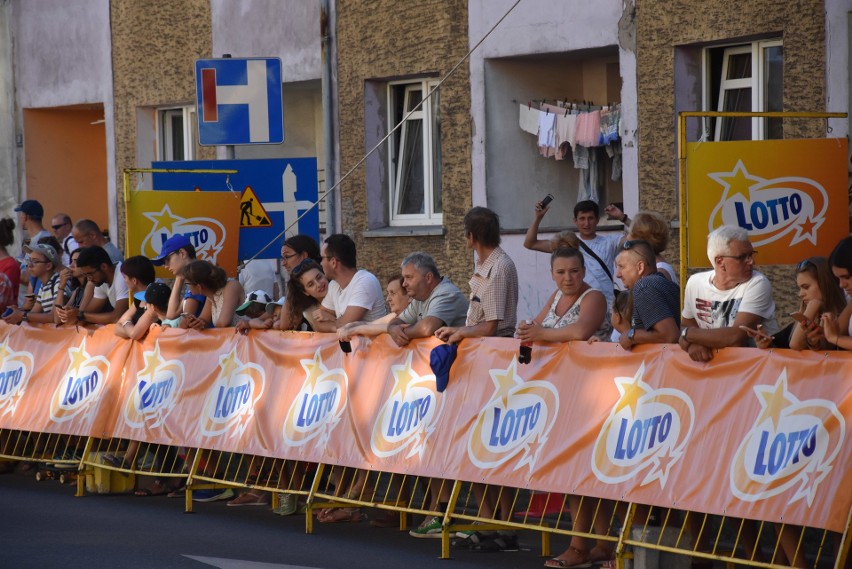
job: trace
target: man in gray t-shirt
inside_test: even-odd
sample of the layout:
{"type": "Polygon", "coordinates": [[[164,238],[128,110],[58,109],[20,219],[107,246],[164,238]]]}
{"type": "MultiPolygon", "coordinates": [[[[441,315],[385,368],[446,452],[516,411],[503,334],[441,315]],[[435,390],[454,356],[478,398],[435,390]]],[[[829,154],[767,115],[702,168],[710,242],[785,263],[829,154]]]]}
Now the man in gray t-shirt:
{"type": "Polygon", "coordinates": [[[399,346],[406,346],[412,339],[432,336],[437,329],[444,326],[464,326],[468,307],[468,301],[458,288],[445,277],[441,277],[433,258],[425,252],[415,252],[408,255],[401,264],[403,286],[411,300],[407,308],[388,325],[388,333],[399,346]]]}

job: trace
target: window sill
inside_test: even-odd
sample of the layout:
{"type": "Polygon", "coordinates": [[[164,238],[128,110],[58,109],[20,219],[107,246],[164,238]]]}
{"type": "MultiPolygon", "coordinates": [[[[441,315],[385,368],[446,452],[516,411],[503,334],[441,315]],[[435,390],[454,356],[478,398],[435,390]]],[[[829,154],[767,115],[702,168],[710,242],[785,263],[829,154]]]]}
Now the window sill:
{"type": "Polygon", "coordinates": [[[400,237],[423,236],[443,236],[445,233],[443,226],[391,226],[365,231],[361,234],[365,238],[387,238],[400,237]]]}

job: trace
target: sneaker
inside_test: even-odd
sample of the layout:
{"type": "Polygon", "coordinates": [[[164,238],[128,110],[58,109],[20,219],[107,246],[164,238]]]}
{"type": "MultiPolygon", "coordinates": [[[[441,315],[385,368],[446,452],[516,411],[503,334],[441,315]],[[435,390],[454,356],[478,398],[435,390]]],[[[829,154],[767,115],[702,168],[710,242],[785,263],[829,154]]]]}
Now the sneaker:
{"type": "MultiPolygon", "coordinates": [[[[469,539],[476,534],[476,530],[472,529],[467,530],[463,530],[455,532],[455,536],[461,539],[469,539]]],[[[481,525],[481,522],[474,522],[470,525],[481,525]]]]}
{"type": "Polygon", "coordinates": [[[418,527],[409,531],[409,533],[412,537],[419,538],[434,538],[441,539],[442,533],[442,520],[436,516],[434,517],[425,519],[418,527]]]}
{"type": "Polygon", "coordinates": [[[292,494],[284,494],[281,498],[279,507],[273,509],[273,513],[284,516],[295,514],[298,508],[297,497],[292,494]]]}
{"type": "Polygon", "coordinates": [[[232,489],[228,488],[223,490],[221,489],[199,490],[193,492],[192,497],[193,501],[200,502],[211,502],[230,499],[234,497],[234,493],[232,489]]]}

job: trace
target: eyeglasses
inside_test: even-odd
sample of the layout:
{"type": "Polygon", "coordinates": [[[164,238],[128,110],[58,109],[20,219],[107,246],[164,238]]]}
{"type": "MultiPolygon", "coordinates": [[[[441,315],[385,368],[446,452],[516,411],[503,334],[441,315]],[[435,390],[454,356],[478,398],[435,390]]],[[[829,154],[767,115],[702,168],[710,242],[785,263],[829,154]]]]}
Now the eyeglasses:
{"type": "Polygon", "coordinates": [[[52,262],[48,260],[38,260],[30,259],[29,263],[30,262],[32,264],[47,264],[52,262]]]}
{"type": "Polygon", "coordinates": [[[735,260],[739,262],[743,262],[749,258],[753,258],[757,255],[757,251],[753,250],[749,252],[739,255],[733,256],[735,255],[719,255],[720,258],[730,258],[735,260]]]}
{"type": "Polygon", "coordinates": [[[92,271],[81,271],[82,275],[88,278],[91,277],[101,271],[99,270],[101,269],[96,269],[92,271]]]}
{"type": "Polygon", "coordinates": [[[802,272],[806,270],[808,265],[813,266],[816,270],[816,265],[813,260],[813,256],[809,258],[805,259],[798,264],[796,268],[796,273],[802,272]]]}
{"type": "Polygon", "coordinates": [[[300,253],[294,253],[292,254],[282,254],[282,258],[289,261],[291,259],[300,255],[300,253]]]}
{"type": "Polygon", "coordinates": [[[71,224],[68,222],[62,222],[64,223],[53,225],[51,225],[52,229],[55,230],[55,231],[60,229],[65,226],[71,224]]]}

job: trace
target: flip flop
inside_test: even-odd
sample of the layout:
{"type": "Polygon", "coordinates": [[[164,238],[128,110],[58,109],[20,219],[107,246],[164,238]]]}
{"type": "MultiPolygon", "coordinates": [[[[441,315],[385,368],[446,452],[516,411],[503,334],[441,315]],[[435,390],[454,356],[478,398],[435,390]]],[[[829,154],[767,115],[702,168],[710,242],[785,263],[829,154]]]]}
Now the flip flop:
{"type": "Polygon", "coordinates": [[[318,521],[322,523],[357,523],[367,518],[359,509],[351,510],[344,508],[337,508],[321,518],[318,517],[318,521]]]}

